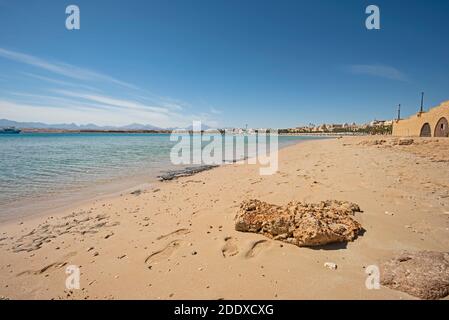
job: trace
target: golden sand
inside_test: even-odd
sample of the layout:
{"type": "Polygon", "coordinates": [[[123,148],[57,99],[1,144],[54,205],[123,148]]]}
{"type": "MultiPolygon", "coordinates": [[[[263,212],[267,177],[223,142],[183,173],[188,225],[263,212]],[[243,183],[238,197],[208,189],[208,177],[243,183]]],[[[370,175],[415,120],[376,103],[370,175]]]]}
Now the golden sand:
{"type": "Polygon", "coordinates": [[[232,164],[173,181],[160,183],[141,192],[97,200],[58,214],[5,223],[0,226],[0,296],[15,299],[320,299],[415,299],[405,293],[382,287],[378,290],[368,290],[365,285],[366,277],[365,268],[404,250],[416,251],[421,250],[446,251],[449,247],[449,139],[415,139],[412,145],[399,145],[390,138],[347,138],[305,142],[281,150],[279,154],[279,172],[271,176],[260,176],[257,165],[232,164]],[[351,243],[320,248],[304,248],[267,238],[262,235],[235,231],[234,219],[241,201],[255,199],[283,206],[292,201],[317,202],[332,199],[357,203],[362,210],[353,217],[367,230],[351,243]],[[67,265],[80,266],[80,290],[67,290],[65,286],[67,265]],[[387,141],[380,143],[360,143],[380,139],[387,141]]]}

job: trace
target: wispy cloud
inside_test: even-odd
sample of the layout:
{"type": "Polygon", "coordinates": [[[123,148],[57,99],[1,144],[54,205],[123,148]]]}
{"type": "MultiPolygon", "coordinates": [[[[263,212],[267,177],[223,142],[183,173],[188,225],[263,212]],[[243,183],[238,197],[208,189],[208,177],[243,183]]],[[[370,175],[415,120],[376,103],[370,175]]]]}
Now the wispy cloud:
{"type": "Polygon", "coordinates": [[[128,88],[139,89],[135,86],[123,81],[121,81],[110,76],[99,73],[85,68],[82,68],[65,63],[57,62],[50,62],[34,56],[18,52],[0,48],[0,56],[11,60],[27,64],[39,68],[67,77],[80,80],[101,81],[113,83],[128,88]]]}
{"type": "Polygon", "coordinates": [[[0,48],[0,56],[9,60],[21,63],[33,68],[31,71],[19,71],[24,81],[35,81],[29,84],[33,85],[25,92],[9,90],[1,90],[2,96],[0,100],[0,117],[8,118],[21,121],[64,122],[76,122],[80,124],[92,122],[102,125],[123,125],[136,122],[155,125],[161,127],[179,127],[189,125],[193,119],[209,123],[216,123],[213,118],[213,114],[219,114],[219,110],[211,109],[209,113],[185,113],[191,106],[187,103],[174,98],[160,96],[132,84],[92,70],[60,62],[48,61],[38,57],[23,53],[0,48]],[[120,91],[115,87],[120,85],[120,91]]]}
{"type": "Polygon", "coordinates": [[[210,110],[211,113],[217,115],[223,114],[222,113],[222,111],[213,107],[211,107],[210,110]]]}
{"type": "Polygon", "coordinates": [[[345,67],[345,70],[350,73],[358,75],[367,75],[384,78],[393,80],[404,81],[408,81],[408,77],[402,72],[396,68],[390,66],[382,65],[357,64],[355,65],[350,65],[345,67]]]}
{"type": "Polygon", "coordinates": [[[1,117],[21,121],[32,122],[36,121],[50,123],[70,123],[74,122],[78,124],[94,123],[98,125],[112,125],[119,126],[137,122],[147,124],[157,123],[161,126],[166,126],[170,123],[171,119],[165,115],[154,113],[146,113],[128,112],[124,113],[110,108],[106,110],[102,108],[96,108],[91,105],[73,104],[68,104],[64,107],[60,107],[59,103],[49,103],[42,105],[35,102],[31,103],[24,103],[0,99],[0,107],[1,117]]]}
{"type": "Polygon", "coordinates": [[[40,80],[42,80],[52,84],[55,84],[62,87],[73,87],[82,88],[93,91],[99,91],[98,88],[97,88],[83,84],[78,83],[74,83],[58,79],[48,77],[27,72],[21,72],[21,74],[25,75],[25,76],[40,80]]]}
{"type": "Polygon", "coordinates": [[[14,93],[13,94],[21,99],[8,99],[0,98],[0,118],[4,118],[13,120],[31,122],[64,123],[73,123],[81,124],[94,123],[98,125],[111,125],[120,126],[132,123],[150,124],[165,128],[174,127],[186,127],[191,124],[193,120],[200,121],[211,126],[218,126],[217,122],[207,114],[191,114],[187,115],[178,113],[155,112],[150,110],[142,110],[134,108],[129,108],[77,100],[71,100],[66,98],[60,97],[41,95],[14,93]]]}
{"type": "Polygon", "coordinates": [[[131,100],[118,99],[113,97],[86,93],[74,92],[63,90],[54,90],[55,93],[61,94],[70,97],[81,99],[112,106],[119,107],[127,109],[133,109],[141,111],[147,111],[165,113],[170,113],[170,111],[166,108],[145,105],[131,100]]]}

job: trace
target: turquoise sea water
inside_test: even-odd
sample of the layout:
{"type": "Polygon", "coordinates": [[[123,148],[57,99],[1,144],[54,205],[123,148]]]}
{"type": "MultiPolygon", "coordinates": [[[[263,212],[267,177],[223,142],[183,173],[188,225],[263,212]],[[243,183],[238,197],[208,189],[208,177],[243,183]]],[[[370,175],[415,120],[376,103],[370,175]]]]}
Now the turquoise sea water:
{"type": "MultiPolygon", "coordinates": [[[[171,164],[170,157],[170,151],[175,142],[170,141],[168,134],[65,133],[22,133],[15,135],[0,135],[0,219],[17,213],[22,204],[37,201],[45,201],[52,198],[76,194],[85,190],[89,190],[89,194],[94,196],[101,186],[110,183],[119,184],[127,179],[142,183],[155,181],[156,176],[165,170],[183,168],[171,164]]],[[[278,138],[280,147],[307,139],[314,139],[309,137],[300,137],[282,136],[278,138]]]]}

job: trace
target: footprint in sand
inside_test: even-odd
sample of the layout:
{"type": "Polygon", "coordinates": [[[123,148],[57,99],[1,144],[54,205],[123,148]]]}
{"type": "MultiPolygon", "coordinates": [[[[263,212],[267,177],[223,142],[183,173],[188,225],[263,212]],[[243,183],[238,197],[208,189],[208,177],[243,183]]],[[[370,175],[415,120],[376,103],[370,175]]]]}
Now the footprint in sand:
{"type": "Polygon", "coordinates": [[[236,241],[234,238],[230,237],[227,237],[223,240],[225,240],[225,244],[222,248],[221,251],[224,258],[237,255],[239,252],[237,244],[236,246],[236,241]]]}
{"type": "MultiPolygon", "coordinates": [[[[68,264],[68,263],[69,262],[66,261],[62,262],[55,262],[45,266],[37,270],[28,270],[21,272],[16,275],[17,277],[25,275],[40,275],[49,272],[54,269],[60,269],[68,264]]],[[[71,252],[62,257],[65,259],[71,258],[77,254],[76,252],[71,252]]]]}
{"type": "Polygon", "coordinates": [[[191,230],[185,228],[181,228],[174,231],[164,235],[162,235],[156,238],[158,240],[160,240],[166,238],[170,236],[177,235],[185,235],[191,232],[191,230]]]}
{"type": "Polygon", "coordinates": [[[245,254],[245,258],[251,258],[257,256],[262,250],[267,248],[270,246],[270,242],[266,240],[257,240],[259,241],[255,241],[250,244],[250,248],[245,254]]]}
{"type": "Polygon", "coordinates": [[[52,269],[59,269],[67,265],[67,262],[56,262],[42,268],[38,270],[29,270],[21,272],[16,275],[18,277],[24,275],[39,275],[51,270],[52,269]]]}
{"type": "Polygon", "coordinates": [[[145,263],[149,265],[160,260],[169,258],[177,249],[181,246],[182,242],[181,240],[174,240],[169,243],[162,249],[151,254],[145,259],[145,263]]]}

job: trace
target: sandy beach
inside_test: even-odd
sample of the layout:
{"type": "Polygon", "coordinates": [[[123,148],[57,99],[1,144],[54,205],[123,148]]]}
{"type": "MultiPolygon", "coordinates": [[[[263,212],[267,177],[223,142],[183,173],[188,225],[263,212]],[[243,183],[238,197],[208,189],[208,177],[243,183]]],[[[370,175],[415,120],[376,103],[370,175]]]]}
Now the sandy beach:
{"type": "Polygon", "coordinates": [[[412,144],[399,144],[397,139],[390,137],[346,137],[338,139],[309,141],[284,148],[279,153],[279,172],[270,176],[261,176],[257,165],[233,164],[220,167],[191,176],[157,184],[113,197],[94,201],[53,214],[3,223],[0,227],[0,297],[12,299],[417,299],[406,293],[382,286],[377,290],[367,290],[365,267],[394,256],[403,250],[416,251],[426,250],[445,251],[449,248],[449,139],[415,138],[412,144]],[[312,203],[328,200],[350,201],[359,205],[362,212],[356,213],[355,218],[364,228],[364,233],[351,242],[316,248],[300,247],[271,239],[259,234],[236,232],[234,219],[241,203],[249,198],[283,206],[292,201],[312,203]],[[69,264],[81,267],[80,290],[66,290],[66,268],[69,264]],[[336,264],[338,269],[332,270],[323,265],[328,262],[336,264]]]}

